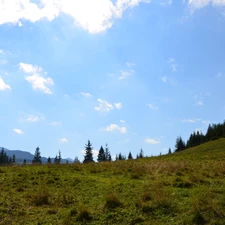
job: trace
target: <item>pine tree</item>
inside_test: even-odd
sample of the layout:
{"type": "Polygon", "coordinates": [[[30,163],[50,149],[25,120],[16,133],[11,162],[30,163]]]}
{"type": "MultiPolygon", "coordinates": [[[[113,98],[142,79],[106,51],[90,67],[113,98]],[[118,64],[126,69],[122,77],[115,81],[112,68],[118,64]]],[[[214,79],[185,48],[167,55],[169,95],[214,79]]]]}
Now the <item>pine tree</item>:
{"type": "Polygon", "coordinates": [[[89,163],[94,162],[93,157],[93,153],[92,152],[93,148],[91,143],[88,139],[88,142],[85,146],[85,154],[84,158],[83,163],[89,163]]]}
{"type": "Polygon", "coordinates": [[[60,164],[62,160],[61,155],[61,151],[59,149],[58,162],[60,164]]]}
{"type": "Polygon", "coordinates": [[[129,160],[133,159],[131,152],[129,152],[128,157],[129,160]]]}
{"type": "Polygon", "coordinates": [[[54,164],[58,164],[59,162],[57,154],[54,159],[54,164]]]}
{"type": "Polygon", "coordinates": [[[183,141],[181,137],[178,137],[176,140],[175,148],[175,152],[176,152],[180,151],[185,150],[186,146],[185,147],[185,142],[183,141]]]}
{"type": "Polygon", "coordinates": [[[143,150],[141,149],[140,151],[139,158],[143,158],[144,156],[143,150]]]}
{"type": "Polygon", "coordinates": [[[108,146],[108,144],[106,144],[105,151],[105,161],[111,161],[111,156],[108,146]]]}
{"type": "Polygon", "coordinates": [[[35,152],[33,161],[31,162],[36,163],[37,163],[41,164],[42,163],[40,149],[41,148],[37,147],[35,152]]]}
{"type": "Polygon", "coordinates": [[[169,148],[168,153],[168,154],[172,154],[171,149],[172,148],[169,148]]]}
{"type": "Polygon", "coordinates": [[[26,165],[26,159],[24,159],[23,164],[24,165],[26,165]]]}
{"type": "Polygon", "coordinates": [[[16,161],[15,153],[14,155],[13,153],[12,163],[15,163],[16,161]]]}
{"type": "Polygon", "coordinates": [[[105,152],[103,147],[101,145],[98,155],[97,160],[98,162],[102,162],[106,160],[105,152]]]}
{"type": "Polygon", "coordinates": [[[75,157],[74,162],[75,164],[79,164],[80,162],[81,161],[77,158],[79,157],[75,157]]]}
{"type": "Polygon", "coordinates": [[[47,162],[49,164],[51,164],[51,159],[52,158],[48,157],[47,162]]]}

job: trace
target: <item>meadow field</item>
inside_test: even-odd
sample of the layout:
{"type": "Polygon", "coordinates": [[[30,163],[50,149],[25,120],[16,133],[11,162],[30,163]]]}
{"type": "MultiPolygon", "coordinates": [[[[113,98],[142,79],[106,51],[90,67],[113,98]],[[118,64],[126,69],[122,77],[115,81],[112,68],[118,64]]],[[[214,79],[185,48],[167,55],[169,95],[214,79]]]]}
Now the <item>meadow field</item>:
{"type": "Polygon", "coordinates": [[[126,225],[143,224],[161,225],[166,224],[206,224],[225,225],[225,137],[181,152],[155,157],[150,157],[141,159],[110,162],[84,164],[18,165],[0,167],[0,224],[8,225],[12,224],[19,225],[34,224],[38,225],[51,224],[69,225],[76,224],[122,224],[126,225]]]}

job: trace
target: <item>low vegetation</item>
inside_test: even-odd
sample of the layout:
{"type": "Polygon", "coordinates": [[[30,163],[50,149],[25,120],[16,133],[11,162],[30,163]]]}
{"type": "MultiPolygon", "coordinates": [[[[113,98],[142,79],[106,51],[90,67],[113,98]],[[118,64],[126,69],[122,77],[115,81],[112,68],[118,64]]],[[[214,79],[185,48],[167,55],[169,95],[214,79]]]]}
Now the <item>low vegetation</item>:
{"type": "Polygon", "coordinates": [[[51,164],[41,165],[37,164],[29,165],[8,165],[0,167],[0,224],[14,225],[37,224],[107,224],[202,224],[225,224],[225,179],[225,139],[221,138],[180,152],[162,156],[122,161],[79,164],[51,164]]]}

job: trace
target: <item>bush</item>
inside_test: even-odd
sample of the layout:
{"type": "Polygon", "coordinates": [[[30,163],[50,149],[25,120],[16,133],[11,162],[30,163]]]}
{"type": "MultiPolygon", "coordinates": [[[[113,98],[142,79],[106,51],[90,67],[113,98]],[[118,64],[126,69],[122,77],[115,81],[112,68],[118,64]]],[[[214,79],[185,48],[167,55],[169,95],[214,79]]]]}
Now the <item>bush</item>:
{"type": "Polygon", "coordinates": [[[120,201],[116,195],[112,193],[111,193],[107,195],[106,200],[105,208],[109,209],[113,209],[121,206],[122,205],[120,201]]]}

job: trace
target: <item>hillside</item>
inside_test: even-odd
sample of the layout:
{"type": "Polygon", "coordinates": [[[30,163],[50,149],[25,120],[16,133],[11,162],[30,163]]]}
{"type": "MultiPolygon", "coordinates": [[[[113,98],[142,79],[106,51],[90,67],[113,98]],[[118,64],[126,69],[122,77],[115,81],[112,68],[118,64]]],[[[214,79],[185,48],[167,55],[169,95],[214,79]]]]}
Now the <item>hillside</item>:
{"type": "Polygon", "coordinates": [[[67,225],[74,224],[162,224],[215,224],[219,225],[225,224],[225,182],[224,178],[225,172],[225,139],[219,139],[181,152],[163,156],[146,158],[137,160],[119,161],[108,163],[62,165],[43,165],[39,166],[33,165],[5,167],[0,167],[0,224],[63,224],[67,225]]]}

